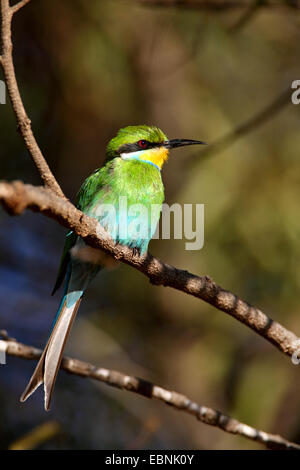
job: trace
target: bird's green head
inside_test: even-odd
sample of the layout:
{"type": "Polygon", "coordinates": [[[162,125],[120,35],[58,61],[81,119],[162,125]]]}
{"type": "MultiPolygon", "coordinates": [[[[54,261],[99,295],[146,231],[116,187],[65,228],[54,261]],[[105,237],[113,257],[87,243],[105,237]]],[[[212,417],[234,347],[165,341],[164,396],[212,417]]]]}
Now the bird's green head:
{"type": "Polygon", "coordinates": [[[139,160],[153,165],[160,169],[168,158],[169,150],[173,148],[185,145],[200,144],[204,142],[184,139],[178,139],[168,140],[166,135],[158,128],[154,126],[141,125],[139,126],[128,126],[119,130],[116,136],[109,143],[106,150],[106,159],[107,161],[117,157],[120,157],[125,160],[139,160]]]}

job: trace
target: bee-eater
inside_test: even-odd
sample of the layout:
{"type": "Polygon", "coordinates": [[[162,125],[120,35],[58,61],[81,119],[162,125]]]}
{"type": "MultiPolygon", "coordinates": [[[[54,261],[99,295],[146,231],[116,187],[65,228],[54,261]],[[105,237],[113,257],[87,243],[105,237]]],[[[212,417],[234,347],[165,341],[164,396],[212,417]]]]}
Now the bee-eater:
{"type": "MultiPolygon", "coordinates": [[[[164,200],[164,188],[161,176],[161,170],[164,163],[168,158],[169,150],[177,147],[205,143],[197,140],[178,139],[168,140],[166,136],[158,127],[141,125],[139,126],[129,126],[119,130],[116,136],[109,143],[106,149],[106,159],[102,168],[98,169],[85,180],[77,195],[77,208],[89,216],[96,218],[107,231],[115,242],[129,247],[136,250],[141,254],[145,252],[154,233],[160,217],[161,207],[164,200]],[[124,225],[130,225],[135,216],[129,210],[138,203],[146,209],[140,224],[138,235],[134,236],[124,229],[124,225]],[[126,210],[119,205],[120,197],[126,198],[126,210]],[[107,207],[112,207],[114,211],[107,212],[107,207]],[[153,213],[152,206],[158,208],[153,213]]],[[[59,288],[65,277],[65,283],[64,292],[48,341],[32,376],[26,388],[21,397],[21,401],[25,401],[37,388],[40,384],[44,383],[45,410],[49,409],[57,374],[61,363],[64,347],[83,295],[88,285],[98,272],[106,264],[93,263],[93,249],[90,250],[91,255],[87,258],[79,254],[83,249],[88,252],[89,248],[73,231],[67,234],[56,282],[53,293],[59,288]]]]}

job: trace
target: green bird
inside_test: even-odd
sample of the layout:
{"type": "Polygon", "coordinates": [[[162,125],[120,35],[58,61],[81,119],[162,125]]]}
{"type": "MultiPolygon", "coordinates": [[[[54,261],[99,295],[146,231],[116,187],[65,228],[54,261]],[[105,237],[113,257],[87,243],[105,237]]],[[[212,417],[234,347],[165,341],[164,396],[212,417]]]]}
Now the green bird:
{"type": "MultiPolygon", "coordinates": [[[[165,134],[155,126],[139,125],[141,126],[130,126],[120,129],[117,134],[109,143],[106,149],[106,159],[102,168],[98,169],[85,180],[78,193],[76,207],[87,215],[97,219],[110,235],[116,244],[124,245],[138,251],[141,255],[147,251],[148,245],[156,229],[160,217],[161,207],[164,200],[164,188],[161,176],[161,170],[169,155],[169,150],[177,147],[205,143],[197,140],[178,139],[168,140],[165,134]]],[[[52,395],[64,348],[83,295],[89,284],[99,271],[105,267],[107,257],[103,256],[103,262],[99,261],[99,256],[95,256],[95,250],[89,247],[73,231],[67,234],[56,282],[53,293],[58,289],[65,278],[64,293],[47,343],[31,378],[20,400],[24,401],[44,382],[45,409],[49,410],[52,395]]]]}

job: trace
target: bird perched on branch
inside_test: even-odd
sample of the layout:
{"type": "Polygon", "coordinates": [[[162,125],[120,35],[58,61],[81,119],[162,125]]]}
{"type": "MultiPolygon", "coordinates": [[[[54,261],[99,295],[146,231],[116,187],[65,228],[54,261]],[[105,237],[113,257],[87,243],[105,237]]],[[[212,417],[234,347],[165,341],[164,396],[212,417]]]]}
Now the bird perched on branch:
{"type": "MultiPolygon", "coordinates": [[[[143,254],[146,250],[158,223],[164,196],[164,188],[161,176],[161,170],[169,155],[170,150],[177,147],[205,143],[197,140],[178,139],[168,140],[165,134],[157,127],[142,125],[140,126],[129,126],[120,130],[107,146],[105,165],[87,178],[81,187],[77,196],[77,208],[89,216],[96,218],[116,243],[127,246],[143,254]]],[[[47,343],[31,378],[20,400],[25,401],[37,388],[40,384],[44,383],[45,409],[49,409],[52,395],[64,348],[83,295],[90,282],[105,265],[104,257],[102,262],[94,259],[95,250],[89,247],[73,231],[67,234],[56,282],[53,293],[58,289],[65,278],[64,293],[47,343]]]]}

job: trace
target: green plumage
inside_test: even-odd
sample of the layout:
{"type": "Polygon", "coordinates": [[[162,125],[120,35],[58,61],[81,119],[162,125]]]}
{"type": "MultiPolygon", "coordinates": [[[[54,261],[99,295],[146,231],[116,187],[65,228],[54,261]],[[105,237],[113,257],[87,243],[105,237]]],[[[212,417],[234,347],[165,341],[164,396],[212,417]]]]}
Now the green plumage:
{"type": "Polygon", "coordinates": [[[164,197],[164,189],[160,172],[153,166],[141,161],[135,160],[131,160],[124,161],[120,157],[106,163],[105,166],[95,172],[89,177],[85,181],[81,187],[77,197],[77,207],[84,212],[92,216],[93,210],[99,203],[112,204],[117,205],[120,196],[126,196],[128,199],[128,206],[139,203],[144,204],[149,207],[153,204],[162,204],[164,197]]]}
{"type": "Polygon", "coordinates": [[[164,189],[160,172],[153,166],[141,161],[135,160],[122,160],[119,156],[110,161],[102,168],[87,179],[83,185],[78,195],[78,208],[90,216],[97,218],[114,239],[114,241],[137,249],[143,253],[146,249],[159,220],[161,206],[164,199],[164,189]],[[130,223],[134,222],[135,217],[140,217],[140,228],[141,238],[131,239],[130,235],[123,237],[120,233],[125,220],[126,220],[129,233],[130,223]],[[106,212],[99,210],[102,205],[112,205],[115,209],[115,220],[111,220],[111,218],[106,216],[106,212]],[[142,205],[142,211],[130,211],[138,205],[142,205]],[[121,198],[126,202],[127,213],[124,213],[124,209],[121,198]]]}
{"type": "MultiPolygon", "coordinates": [[[[77,195],[76,206],[86,214],[97,219],[111,235],[115,242],[137,249],[142,253],[146,251],[149,243],[154,233],[160,217],[161,206],[164,200],[164,189],[160,171],[154,166],[146,162],[137,159],[129,160],[123,160],[117,150],[125,144],[133,143],[142,139],[152,142],[162,142],[168,138],[157,127],[139,126],[129,126],[120,130],[116,137],[108,144],[106,152],[106,162],[104,166],[97,170],[84,181],[77,195]],[[141,237],[133,239],[129,235],[125,237],[119,237],[119,226],[122,221],[119,204],[120,197],[125,197],[127,202],[127,211],[130,212],[130,208],[141,203],[147,212],[147,217],[142,214],[140,218],[143,225],[140,230],[141,237]],[[112,221],[99,211],[99,207],[105,204],[114,205],[116,212],[116,218],[112,221]]],[[[67,236],[53,293],[58,289],[64,279],[69,261],[71,248],[76,244],[78,237],[71,231],[67,236]]],[[[134,221],[134,215],[122,214],[127,220],[127,226],[130,227],[130,223],[134,221]]]]}
{"type": "Polygon", "coordinates": [[[128,126],[120,129],[115,137],[111,139],[106,149],[106,160],[110,160],[114,158],[120,156],[118,151],[122,145],[127,144],[132,144],[141,140],[145,140],[152,143],[157,142],[157,143],[161,142],[162,143],[167,140],[166,135],[158,128],[154,126],[141,125],[139,126],[128,126]]]}
{"type": "MultiPolygon", "coordinates": [[[[164,190],[160,170],[168,155],[169,149],[185,145],[201,144],[202,142],[183,139],[175,139],[168,141],[164,133],[155,126],[129,126],[120,130],[115,138],[110,141],[106,150],[106,158],[104,166],[86,179],[79,191],[77,198],[77,207],[86,214],[97,219],[109,233],[115,242],[138,250],[141,254],[145,252],[154,233],[160,216],[161,206],[164,199],[164,190]]],[[[45,409],[49,409],[56,378],[60,365],[65,344],[78,310],[83,295],[88,285],[102,267],[95,262],[95,254],[74,232],[69,232],[66,238],[54,292],[66,277],[64,293],[47,343],[31,378],[20,400],[25,401],[37,388],[40,384],[44,383],[45,409]],[[84,250],[93,254],[86,258],[81,257],[84,250]]]]}

